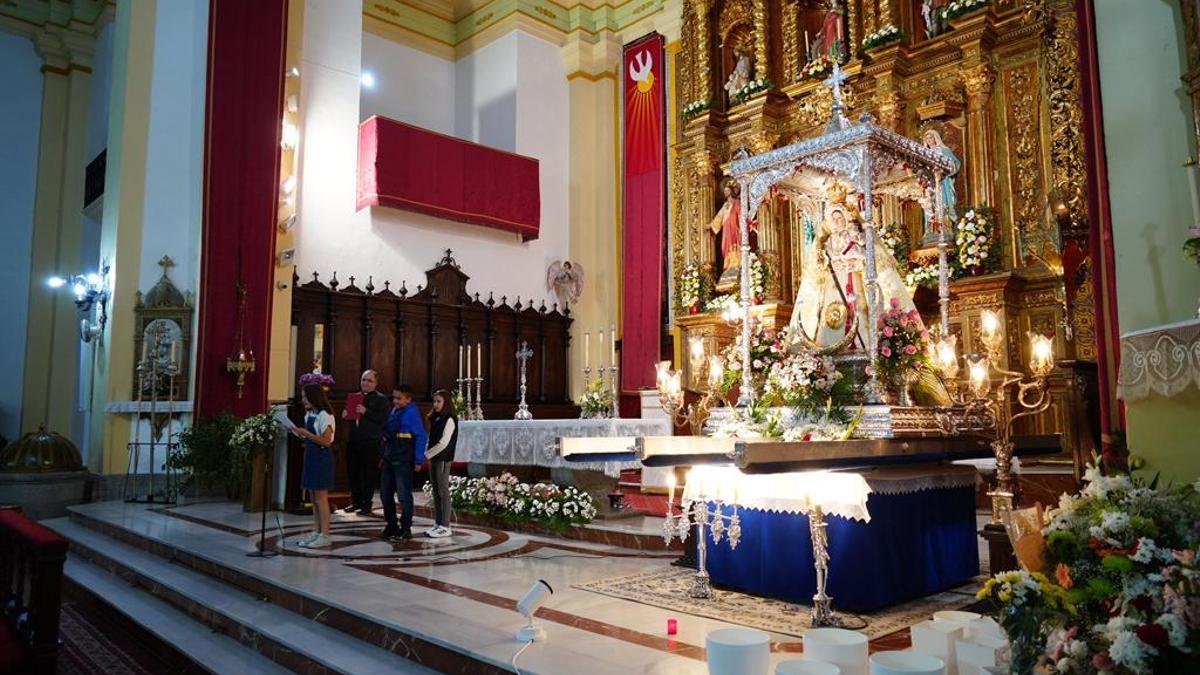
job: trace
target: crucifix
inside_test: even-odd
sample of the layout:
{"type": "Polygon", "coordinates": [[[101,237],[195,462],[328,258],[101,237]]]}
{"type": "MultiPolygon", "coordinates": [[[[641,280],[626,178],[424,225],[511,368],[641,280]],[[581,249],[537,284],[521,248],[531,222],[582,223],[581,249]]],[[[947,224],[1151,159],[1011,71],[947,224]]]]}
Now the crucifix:
{"type": "Polygon", "coordinates": [[[832,74],[822,82],[826,86],[832,90],[833,100],[831,109],[832,115],[826,132],[843,129],[848,121],[845,117],[845,107],[841,85],[850,78],[842,69],[835,59],[832,68],[832,74]]]}
{"type": "Polygon", "coordinates": [[[533,417],[528,407],[526,400],[527,383],[526,376],[526,368],[528,359],[533,356],[533,352],[529,347],[526,341],[522,340],[519,348],[515,355],[520,364],[520,392],[521,396],[518,409],[514,417],[517,420],[531,420],[533,417]]]}

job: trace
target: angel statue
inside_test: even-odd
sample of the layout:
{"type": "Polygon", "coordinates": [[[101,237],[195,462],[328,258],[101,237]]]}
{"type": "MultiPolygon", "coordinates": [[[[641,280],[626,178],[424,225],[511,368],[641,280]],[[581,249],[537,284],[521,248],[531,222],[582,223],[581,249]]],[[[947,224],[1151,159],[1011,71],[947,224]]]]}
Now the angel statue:
{"type": "Polygon", "coordinates": [[[570,304],[577,303],[583,291],[584,279],[584,271],[580,264],[565,260],[561,261],[556,260],[550,264],[547,273],[546,283],[547,289],[554,292],[560,305],[564,310],[568,309],[570,304]]]}
{"type": "Polygon", "coordinates": [[[735,66],[724,87],[729,98],[730,103],[732,104],[735,96],[751,82],[751,66],[749,58],[746,54],[739,52],[735,53],[736,62],[735,66]]]}
{"type": "MultiPolygon", "coordinates": [[[[835,182],[827,190],[828,203],[822,224],[818,225],[815,237],[804,249],[804,273],[796,299],[789,332],[810,347],[830,353],[866,349],[871,328],[867,320],[866,293],[865,235],[856,201],[844,185],[835,182]]],[[[877,279],[881,303],[896,299],[905,311],[913,309],[911,297],[904,286],[895,261],[873,229],[877,279]]]]}

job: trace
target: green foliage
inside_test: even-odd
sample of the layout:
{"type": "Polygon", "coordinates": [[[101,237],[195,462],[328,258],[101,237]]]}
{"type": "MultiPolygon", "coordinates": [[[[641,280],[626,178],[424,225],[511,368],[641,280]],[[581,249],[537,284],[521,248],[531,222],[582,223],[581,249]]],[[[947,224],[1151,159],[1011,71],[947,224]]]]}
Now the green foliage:
{"type": "Polygon", "coordinates": [[[234,415],[226,413],[217,417],[201,420],[179,433],[179,448],[172,451],[167,460],[167,467],[186,472],[203,487],[210,489],[223,489],[229,498],[238,498],[243,494],[249,483],[251,459],[248,449],[236,449],[229,443],[242,421],[234,415]]]}

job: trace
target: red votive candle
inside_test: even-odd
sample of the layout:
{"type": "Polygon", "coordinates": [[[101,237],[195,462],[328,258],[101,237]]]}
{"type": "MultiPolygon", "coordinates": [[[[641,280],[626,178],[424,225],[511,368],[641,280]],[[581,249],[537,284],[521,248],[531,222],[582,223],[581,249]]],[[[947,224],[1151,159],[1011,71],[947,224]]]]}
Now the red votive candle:
{"type": "Polygon", "coordinates": [[[669,618],[667,621],[667,635],[677,635],[677,620],[674,618],[669,618]]]}

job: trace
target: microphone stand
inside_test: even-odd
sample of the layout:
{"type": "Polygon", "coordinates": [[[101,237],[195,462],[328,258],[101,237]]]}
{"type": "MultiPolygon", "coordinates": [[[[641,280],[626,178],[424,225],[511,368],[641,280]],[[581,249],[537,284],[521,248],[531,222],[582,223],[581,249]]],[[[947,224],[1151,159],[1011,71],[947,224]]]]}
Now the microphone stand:
{"type": "Polygon", "coordinates": [[[267,550],[265,543],[266,519],[268,507],[270,480],[269,479],[272,473],[273,463],[269,453],[273,452],[273,448],[269,449],[263,448],[264,460],[261,521],[260,528],[260,537],[256,550],[246,553],[248,557],[270,558],[279,555],[279,551],[274,549],[267,550]]]}

